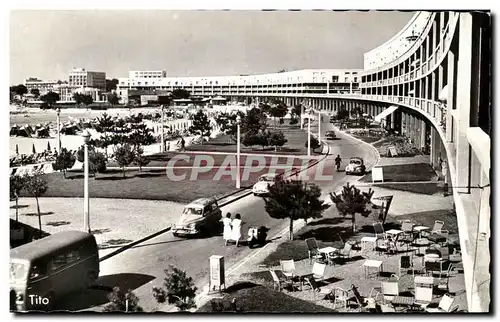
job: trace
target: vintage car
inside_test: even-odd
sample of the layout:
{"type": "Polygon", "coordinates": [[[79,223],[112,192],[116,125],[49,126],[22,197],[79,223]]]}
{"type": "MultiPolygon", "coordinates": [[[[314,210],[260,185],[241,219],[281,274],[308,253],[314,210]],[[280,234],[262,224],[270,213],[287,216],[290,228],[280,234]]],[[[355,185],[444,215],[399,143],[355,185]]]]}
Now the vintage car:
{"type": "Polygon", "coordinates": [[[326,131],[325,136],[327,140],[334,140],[336,137],[336,135],[334,131],[332,130],[328,131],[326,131]]]}
{"type": "Polygon", "coordinates": [[[354,157],[350,158],[349,163],[345,168],[345,172],[347,175],[352,174],[357,174],[361,175],[365,174],[366,168],[364,164],[364,160],[362,158],[358,157],[354,157]]]}
{"type": "Polygon", "coordinates": [[[255,183],[252,189],[252,191],[255,196],[262,195],[266,195],[269,191],[269,187],[274,184],[276,178],[277,178],[278,174],[273,173],[269,173],[263,175],[259,178],[257,183],[255,183]]]}
{"type": "Polygon", "coordinates": [[[218,205],[216,198],[200,198],[186,205],[178,222],[171,227],[173,235],[177,237],[182,236],[207,235],[214,232],[218,232],[221,228],[220,220],[222,219],[222,212],[218,205]]]}

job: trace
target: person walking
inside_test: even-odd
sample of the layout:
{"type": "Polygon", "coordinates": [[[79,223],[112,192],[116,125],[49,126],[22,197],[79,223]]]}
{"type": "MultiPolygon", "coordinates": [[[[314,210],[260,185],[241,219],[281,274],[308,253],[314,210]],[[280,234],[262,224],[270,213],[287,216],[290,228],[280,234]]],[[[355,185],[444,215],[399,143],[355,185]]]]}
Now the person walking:
{"type": "Polygon", "coordinates": [[[341,159],[340,155],[337,155],[337,156],[335,160],[336,168],[338,173],[340,171],[341,159]]]}
{"type": "Polygon", "coordinates": [[[232,234],[231,239],[236,242],[236,246],[238,247],[240,238],[241,238],[241,227],[242,223],[241,219],[241,215],[239,213],[235,215],[235,219],[233,219],[231,223],[232,227],[232,234]]]}
{"type": "Polygon", "coordinates": [[[181,143],[180,141],[181,145],[181,151],[185,151],[185,141],[183,137],[181,137],[181,143]]]}
{"type": "Polygon", "coordinates": [[[229,240],[231,240],[232,236],[232,231],[231,224],[232,222],[231,217],[231,213],[227,212],[226,217],[222,219],[223,225],[223,238],[225,242],[225,246],[227,246],[229,240]]]}

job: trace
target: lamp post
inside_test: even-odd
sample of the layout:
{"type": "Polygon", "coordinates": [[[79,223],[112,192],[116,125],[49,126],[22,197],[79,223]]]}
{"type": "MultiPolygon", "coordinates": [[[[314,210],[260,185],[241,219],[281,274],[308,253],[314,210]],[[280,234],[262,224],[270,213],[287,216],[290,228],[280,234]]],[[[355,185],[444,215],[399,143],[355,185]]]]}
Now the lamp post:
{"type": "Polygon", "coordinates": [[[57,143],[58,148],[58,152],[60,155],[61,151],[61,147],[60,130],[60,111],[61,111],[59,107],[58,106],[56,110],[57,120],[57,131],[58,145],[57,143]]]}
{"type": "Polygon", "coordinates": [[[241,120],[241,116],[238,114],[236,118],[237,130],[237,164],[236,183],[236,188],[239,189],[241,184],[240,164],[240,130],[241,120]]]}
{"type": "Polygon", "coordinates": [[[300,123],[300,127],[302,131],[303,129],[303,125],[304,111],[304,107],[302,103],[300,104],[301,106],[301,114],[300,119],[301,117],[300,123]]]}
{"type": "Polygon", "coordinates": [[[90,137],[89,131],[85,130],[83,134],[84,142],[84,223],[83,230],[89,233],[91,232],[90,227],[89,204],[89,191],[88,187],[89,175],[89,161],[88,148],[88,144],[90,137]]]}
{"type": "Polygon", "coordinates": [[[161,105],[161,141],[160,152],[165,152],[164,149],[165,142],[164,141],[164,105],[161,105]]]}
{"type": "Polygon", "coordinates": [[[309,107],[308,111],[307,109],[308,123],[308,149],[307,154],[309,158],[311,155],[311,122],[310,118],[311,108],[309,107]]]}
{"type": "Polygon", "coordinates": [[[321,112],[318,108],[318,141],[321,141],[321,112]]]}

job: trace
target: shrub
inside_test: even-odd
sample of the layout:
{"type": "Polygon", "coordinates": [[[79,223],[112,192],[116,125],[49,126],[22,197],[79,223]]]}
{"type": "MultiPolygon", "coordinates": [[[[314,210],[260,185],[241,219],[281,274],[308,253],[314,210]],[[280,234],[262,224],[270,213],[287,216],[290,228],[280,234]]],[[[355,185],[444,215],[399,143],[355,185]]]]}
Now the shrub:
{"type": "Polygon", "coordinates": [[[173,304],[181,311],[185,311],[192,308],[197,308],[194,299],[197,288],[194,286],[194,282],[192,278],[187,276],[185,271],[181,270],[170,264],[169,269],[165,269],[166,276],[163,284],[164,288],[153,287],[153,295],[158,303],[165,303],[167,300],[169,304],[173,304]]]}
{"type": "Polygon", "coordinates": [[[124,312],[143,312],[143,308],[138,305],[139,299],[130,289],[125,293],[121,292],[119,287],[114,287],[112,292],[108,294],[107,298],[111,302],[105,306],[104,309],[105,312],[115,312],[119,311],[124,312]]]}

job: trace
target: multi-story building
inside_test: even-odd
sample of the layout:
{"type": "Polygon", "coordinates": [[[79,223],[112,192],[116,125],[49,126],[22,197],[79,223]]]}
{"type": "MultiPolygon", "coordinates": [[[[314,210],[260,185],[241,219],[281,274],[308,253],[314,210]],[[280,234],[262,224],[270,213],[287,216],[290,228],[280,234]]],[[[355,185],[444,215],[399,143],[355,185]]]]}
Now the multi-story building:
{"type": "Polygon", "coordinates": [[[105,90],[106,86],[106,76],[105,72],[96,72],[88,71],[83,68],[74,68],[69,74],[69,86],[78,86],[91,88],[95,88],[105,90]]]}
{"type": "Polygon", "coordinates": [[[26,79],[25,80],[24,84],[30,93],[32,89],[38,89],[40,93],[40,95],[46,94],[47,92],[54,91],[54,88],[58,86],[61,82],[61,81],[50,80],[46,81],[41,80],[36,78],[31,77],[26,79]]]}
{"type": "MultiPolygon", "coordinates": [[[[205,77],[175,77],[143,78],[131,77],[118,79],[117,92],[123,103],[128,103],[129,91],[150,91],[150,95],[157,91],[172,91],[177,88],[186,89],[194,96],[222,96],[232,100],[242,96],[259,96],[285,94],[305,94],[326,93],[330,94],[343,93],[355,93],[359,91],[360,74],[363,70],[345,70],[326,69],[322,70],[303,70],[270,74],[255,75],[205,77]]],[[[129,75],[136,75],[134,71],[129,75]]]]}

